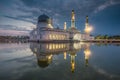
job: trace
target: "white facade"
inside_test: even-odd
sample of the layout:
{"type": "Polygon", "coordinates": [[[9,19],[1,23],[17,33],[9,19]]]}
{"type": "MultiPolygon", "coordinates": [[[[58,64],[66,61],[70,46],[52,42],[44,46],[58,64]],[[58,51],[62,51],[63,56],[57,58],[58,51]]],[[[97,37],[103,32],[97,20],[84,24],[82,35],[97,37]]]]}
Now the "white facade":
{"type": "MultiPolygon", "coordinates": [[[[65,29],[62,29],[54,28],[52,24],[52,20],[46,15],[42,14],[44,15],[39,16],[38,19],[37,27],[31,31],[30,36],[30,40],[33,41],[43,41],[58,40],[78,40],[76,41],[87,40],[92,39],[89,35],[85,34],[81,34],[79,30],[77,30],[75,26],[75,20],[74,19],[76,18],[72,18],[71,23],[72,21],[71,25],[73,25],[74,23],[74,26],[73,26],[68,29],[66,29],[66,22],[64,28],[65,29]]],[[[74,16],[74,12],[72,12],[72,16],[74,16]]]]}
{"type": "Polygon", "coordinates": [[[34,29],[32,33],[31,31],[31,35],[30,40],[38,41],[47,40],[68,40],[69,38],[69,33],[61,30],[60,31],[56,30],[52,29],[54,30],[49,29],[47,30],[39,30],[39,33],[35,28],[35,31],[34,29]]]}
{"type": "Polygon", "coordinates": [[[38,19],[37,28],[31,31],[30,36],[30,40],[35,41],[51,40],[68,40],[69,38],[69,33],[65,30],[57,29],[53,28],[53,27],[50,21],[51,21],[49,17],[45,15],[41,15],[38,19]]]}

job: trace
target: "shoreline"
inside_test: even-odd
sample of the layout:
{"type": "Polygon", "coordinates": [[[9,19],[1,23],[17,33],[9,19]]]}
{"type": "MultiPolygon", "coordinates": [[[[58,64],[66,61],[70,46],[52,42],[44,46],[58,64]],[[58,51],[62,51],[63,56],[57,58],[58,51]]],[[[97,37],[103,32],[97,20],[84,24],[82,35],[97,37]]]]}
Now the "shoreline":
{"type": "Polygon", "coordinates": [[[42,43],[76,43],[81,42],[88,43],[86,42],[93,43],[120,43],[120,40],[80,40],[82,41],[76,40],[43,40],[39,41],[31,40],[21,40],[23,41],[15,40],[9,40],[5,41],[0,41],[0,43],[20,43],[18,42],[25,43],[31,42],[42,43]]]}

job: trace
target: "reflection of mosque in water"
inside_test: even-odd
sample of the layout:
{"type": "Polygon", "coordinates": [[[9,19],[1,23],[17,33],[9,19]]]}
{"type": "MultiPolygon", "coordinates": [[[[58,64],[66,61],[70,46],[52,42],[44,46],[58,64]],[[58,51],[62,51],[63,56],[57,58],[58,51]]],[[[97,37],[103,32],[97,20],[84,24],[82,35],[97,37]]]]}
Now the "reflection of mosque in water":
{"type": "Polygon", "coordinates": [[[88,44],[86,44],[84,51],[85,58],[86,66],[88,66],[88,60],[91,54],[90,45],[88,44]]]}
{"type": "Polygon", "coordinates": [[[30,48],[32,52],[36,55],[38,64],[40,68],[41,67],[44,68],[48,66],[52,61],[52,57],[56,54],[62,54],[63,52],[64,58],[65,61],[67,58],[67,54],[69,54],[71,61],[70,60],[71,66],[71,72],[74,72],[75,68],[75,58],[77,55],[76,53],[82,49],[82,48],[84,49],[84,53],[85,57],[86,66],[88,66],[88,60],[91,54],[91,52],[89,48],[90,46],[90,44],[80,43],[46,43],[48,44],[44,43],[39,44],[37,43],[30,43],[30,48]]]}

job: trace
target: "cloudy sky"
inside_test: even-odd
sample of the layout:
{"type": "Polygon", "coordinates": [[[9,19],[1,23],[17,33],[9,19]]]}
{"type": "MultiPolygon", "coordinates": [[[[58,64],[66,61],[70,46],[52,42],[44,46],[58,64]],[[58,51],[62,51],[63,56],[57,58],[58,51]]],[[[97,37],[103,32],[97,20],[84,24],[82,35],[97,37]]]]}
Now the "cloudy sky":
{"type": "Polygon", "coordinates": [[[73,9],[75,10],[76,20],[76,27],[82,32],[83,32],[85,25],[85,18],[87,14],[89,17],[89,24],[93,26],[94,30],[92,32],[93,35],[102,34],[114,35],[119,34],[120,36],[120,0],[0,0],[0,35],[27,35],[35,26],[36,28],[37,18],[38,16],[44,13],[45,15],[46,13],[49,17],[53,18],[54,27],[58,27],[63,28],[63,24],[66,20],[67,24],[67,27],[70,27],[71,17],[71,10],[73,9]]]}

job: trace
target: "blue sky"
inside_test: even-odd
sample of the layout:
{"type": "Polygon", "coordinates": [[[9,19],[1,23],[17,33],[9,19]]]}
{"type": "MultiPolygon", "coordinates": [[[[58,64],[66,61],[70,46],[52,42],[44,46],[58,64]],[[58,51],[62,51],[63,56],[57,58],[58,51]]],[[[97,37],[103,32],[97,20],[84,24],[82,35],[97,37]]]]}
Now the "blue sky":
{"type": "Polygon", "coordinates": [[[48,15],[49,17],[53,18],[53,21],[54,27],[58,27],[63,28],[63,24],[66,20],[67,24],[67,28],[71,27],[70,26],[71,18],[71,10],[73,9],[75,10],[76,22],[76,27],[82,32],[83,32],[85,25],[85,18],[87,14],[89,17],[89,24],[93,26],[94,30],[92,32],[93,35],[101,34],[116,35],[120,35],[120,0],[0,0],[0,35],[27,35],[35,26],[36,28],[37,20],[38,16],[44,13],[48,15]]]}

